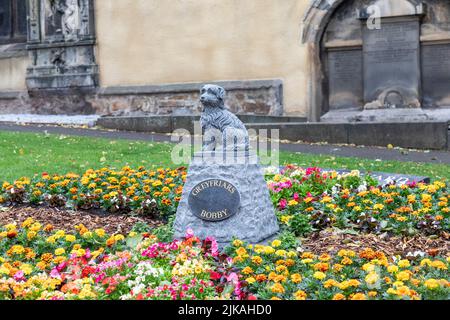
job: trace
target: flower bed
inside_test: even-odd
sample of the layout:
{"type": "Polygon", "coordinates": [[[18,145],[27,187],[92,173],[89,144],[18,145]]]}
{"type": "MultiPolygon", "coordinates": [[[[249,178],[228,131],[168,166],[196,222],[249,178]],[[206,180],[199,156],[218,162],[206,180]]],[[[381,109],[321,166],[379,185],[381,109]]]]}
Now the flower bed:
{"type": "MultiPolygon", "coordinates": [[[[324,172],[317,168],[302,169],[294,166],[288,166],[281,171],[266,170],[266,178],[280,223],[288,230],[301,237],[330,227],[373,233],[387,232],[402,235],[412,235],[418,233],[438,236],[450,229],[450,211],[448,187],[446,183],[437,181],[429,185],[423,184],[412,184],[401,186],[392,185],[379,187],[372,177],[362,175],[357,171],[341,175],[333,171],[324,172]]],[[[23,178],[12,183],[4,182],[0,191],[0,205],[12,206],[21,204],[42,205],[59,208],[65,207],[78,210],[100,210],[111,213],[144,215],[154,218],[167,218],[174,215],[180,200],[186,176],[186,168],[147,170],[141,167],[136,170],[126,167],[119,171],[104,168],[99,170],[89,170],[81,176],[70,174],[64,176],[44,174],[33,179],[23,178]]]]}
{"type": "Polygon", "coordinates": [[[393,184],[388,186],[380,187],[369,177],[363,177],[356,171],[348,174],[340,175],[335,172],[323,172],[317,168],[303,169],[290,166],[280,173],[267,176],[273,202],[278,209],[279,220],[297,235],[306,235],[315,230],[321,230],[330,227],[376,233],[385,231],[397,234],[413,235],[419,232],[429,235],[438,235],[449,230],[450,226],[450,197],[447,184],[437,180],[431,185],[413,183],[408,185],[398,186],[393,184]]]}
{"type": "Polygon", "coordinates": [[[450,265],[450,257],[429,257],[412,261],[394,257],[388,258],[382,253],[368,248],[357,253],[351,250],[342,250],[336,255],[323,254],[319,256],[309,252],[299,253],[284,245],[277,239],[269,246],[246,246],[237,239],[227,251],[233,258],[234,263],[245,277],[251,291],[260,299],[331,300],[375,300],[379,299],[390,300],[450,299],[450,286],[448,269],[450,265]]]}
{"type": "Polygon", "coordinates": [[[134,300],[217,299],[244,299],[249,297],[242,285],[238,275],[231,270],[230,260],[219,254],[215,240],[210,238],[203,241],[189,234],[184,241],[174,241],[170,243],[159,243],[154,235],[130,233],[127,238],[122,235],[108,235],[101,229],[91,231],[80,224],[72,235],[60,230],[54,231],[51,225],[44,226],[28,218],[19,229],[13,223],[0,228],[0,299],[38,299],[53,300],[66,299],[73,300],[108,299],[134,300]]]}
{"type": "Polygon", "coordinates": [[[450,258],[445,256],[412,258],[408,260],[386,256],[382,253],[367,249],[359,253],[349,250],[342,250],[336,255],[316,255],[306,252],[299,252],[290,244],[276,240],[268,246],[249,246],[237,240],[223,253],[219,252],[215,240],[211,238],[202,241],[189,232],[184,241],[159,242],[156,236],[150,234],[108,235],[102,229],[90,230],[79,224],[72,233],[52,229],[52,225],[43,225],[29,218],[20,225],[10,224],[0,228],[0,299],[90,300],[95,299],[145,299],[154,300],[169,299],[384,299],[448,299],[450,295],[448,272],[450,258]]]}
{"type": "Polygon", "coordinates": [[[132,213],[151,216],[168,216],[174,214],[182,193],[182,189],[186,176],[185,168],[146,170],[143,166],[135,170],[126,167],[118,171],[105,168],[98,170],[89,170],[80,176],[75,174],[59,175],[51,175],[44,173],[41,177],[27,178],[22,178],[12,183],[4,182],[0,191],[0,204],[11,205],[29,204],[34,205],[44,205],[61,208],[65,207],[78,210],[92,210],[99,209],[111,213],[125,214],[132,213]]]}

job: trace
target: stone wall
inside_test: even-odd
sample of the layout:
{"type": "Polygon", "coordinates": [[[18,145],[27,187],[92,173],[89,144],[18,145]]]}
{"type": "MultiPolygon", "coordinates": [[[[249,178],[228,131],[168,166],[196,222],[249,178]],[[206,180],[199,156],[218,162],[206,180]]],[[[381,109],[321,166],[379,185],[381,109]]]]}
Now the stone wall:
{"type": "MultiPolygon", "coordinates": [[[[0,113],[69,114],[129,115],[186,115],[199,114],[201,111],[199,103],[199,93],[202,83],[189,83],[187,84],[179,84],[130,87],[112,87],[89,91],[69,90],[54,92],[48,91],[28,93],[24,92],[16,92],[0,93],[0,113]]],[[[283,86],[281,80],[257,80],[253,81],[238,81],[214,82],[224,87],[228,90],[226,104],[234,113],[243,114],[268,115],[278,116],[283,114],[283,86]]]]}

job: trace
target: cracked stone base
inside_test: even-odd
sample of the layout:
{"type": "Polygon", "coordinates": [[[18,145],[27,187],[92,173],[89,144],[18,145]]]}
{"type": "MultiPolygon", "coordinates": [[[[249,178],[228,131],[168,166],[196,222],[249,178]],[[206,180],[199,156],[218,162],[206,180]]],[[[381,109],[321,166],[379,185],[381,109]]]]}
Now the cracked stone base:
{"type": "Polygon", "coordinates": [[[214,237],[222,248],[229,244],[234,237],[253,244],[264,243],[276,236],[279,231],[278,223],[268,189],[260,166],[257,162],[251,161],[241,164],[216,163],[207,161],[197,155],[190,166],[181,201],[178,208],[177,215],[174,225],[175,238],[183,238],[188,229],[192,229],[197,237],[204,238],[210,236],[214,237]],[[193,187],[199,183],[209,179],[220,179],[225,180],[237,187],[241,196],[241,205],[236,215],[224,221],[218,222],[209,222],[201,220],[191,213],[188,203],[189,194],[193,187]]]}

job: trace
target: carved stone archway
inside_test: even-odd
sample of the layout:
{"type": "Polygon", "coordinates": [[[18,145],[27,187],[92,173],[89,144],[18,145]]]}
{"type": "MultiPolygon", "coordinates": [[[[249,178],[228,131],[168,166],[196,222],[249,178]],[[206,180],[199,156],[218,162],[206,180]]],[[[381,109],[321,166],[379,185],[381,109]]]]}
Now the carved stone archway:
{"type": "Polygon", "coordinates": [[[325,99],[324,76],[325,78],[322,61],[321,46],[321,42],[326,28],[333,14],[341,4],[348,0],[313,0],[303,19],[303,28],[302,41],[307,47],[307,51],[308,55],[307,60],[309,62],[308,71],[308,89],[307,87],[308,96],[307,100],[309,113],[309,121],[319,121],[322,114],[322,110],[325,99]]]}
{"type": "Polygon", "coordinates": [[[450,53],[450,3],[446,0],[313,0],[303,19],[302,43],[307,47],[308,75],[308,107],[310,120],[315,121],[337,119],[349,111],[354,115],[342,117],[354,121],[363,121],[367,113],[384,115],[389,106],[394,106],[392,114],[394,119],[406,115],[405,119],[410,115],[414,115],[413,119],[433,119],[433,113],[446,113],[450,118],[450,91],[445,88],[444,83],[450,83],[450,62],[447,57],[450,53]],[[398,62],[404,66],[400,71],[414,69],[415,73],[408,73],[402,78],[416,78],[414,85],[406,84],[393,73],[389,73],[389,68],[396,66],[390,53],[402,50],[409,53],[398,62]],[[376,34],[365,24],[370,14],[367,9],[374,4],[381,10],[379,14],[385,30],[376,34]],[[379,47],[373,47],[374,38],[379,37],[388,44],[379,51],[388,54],[387,59],[378,54],[374,58],[372,52],[379,47]],[[354,84],[341,91],[337,91],[340,96],[335,95],[334,85],[340,86],[345,75],[347,82],[354,84]],[[357,67],[345,69],[348,74],[342,74],[342,69],[336,70],[336,60],[341,65],[352,66],[354,60],[357,67]],[[379,67],[386,69],[381,74],[371,73],[379,67]],[[372,67],[371,58],[376,59],[379,65],[372,67]],[[394,30],[402,34],[396,36],[388,30],[394,30]],[[339,78],[330,75],[339,71],[339,78]],[[376,78],[376,84],[366,84],[376,78]],[[408,44],[414,48],[405,48],[408,44]],[[358,75],[354,80],[351,75],[358,75]],[[352,56],[345,53],[352,52],[352,56]],[[359,114],[365,112],[364,117],[359,114]]]}

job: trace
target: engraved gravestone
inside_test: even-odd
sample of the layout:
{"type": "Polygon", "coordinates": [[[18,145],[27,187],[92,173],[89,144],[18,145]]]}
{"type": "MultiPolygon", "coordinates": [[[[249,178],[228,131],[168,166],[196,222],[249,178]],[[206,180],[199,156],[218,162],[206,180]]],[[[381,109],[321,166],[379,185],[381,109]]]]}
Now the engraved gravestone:
{"type": "Polygon", "coordinates": [[[362,99],[363,93],[362,64],[362,52],[360,49],[350,50],[344,50],[333,50],[328,53],[329,65],[329,85],[330,97],[329,101],[330,109],[355,108],[359,108],[363,103],[362,99]]]}
{"type": "Polygon", "coordinates": [[[366,25],[363,29],[364,81],[364,97],[367,104],[365,108],[389,108],[420,107],[419,97],[421,76],[420,73],[420,43],[419,39],[420,31],[420,23],[419,18],[415,16],[410,17],[382,18],[381,23],[381,28],[377,29],[369,29],[366,25]]]}
{"type": "Polygon", "coordinates": [[[424,45],[422,48],[422,68],[423,90],[424,107],[436,107],[444,105],[450,106],[450,43],[445,44],[436,44],[424,45]]]}

